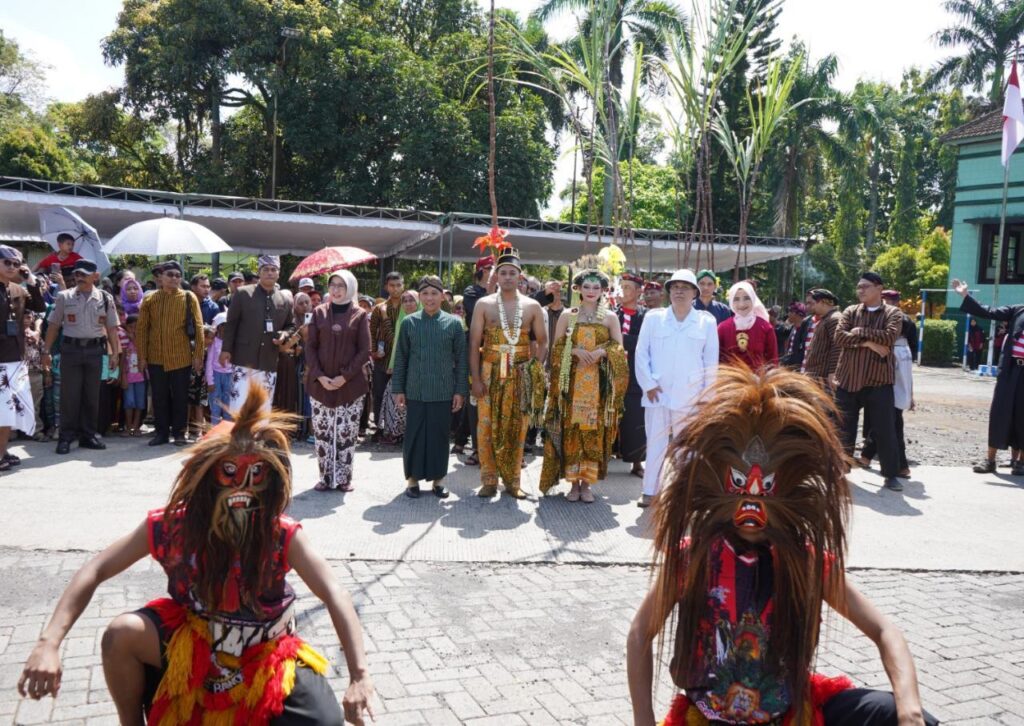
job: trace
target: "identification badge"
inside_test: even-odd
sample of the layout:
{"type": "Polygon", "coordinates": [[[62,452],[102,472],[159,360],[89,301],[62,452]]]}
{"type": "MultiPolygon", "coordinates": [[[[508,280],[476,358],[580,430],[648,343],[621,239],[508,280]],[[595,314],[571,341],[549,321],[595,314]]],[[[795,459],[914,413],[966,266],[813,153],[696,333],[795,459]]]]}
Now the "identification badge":
{"type": "Polygon", "coordinates": [[[9,337],[16,337],[18,332],[18,326],[16,321],[12,320],[6,320],[5,335],[9,337]]]}
{"type": "Polygon", "coordinates": [[[335,333],[341,333],[342,331],[342,327],[339,323],[334,323],[331,327],[332,331],[335,333]]]}
{"type": "Polygon", "coordinates": [[[265,320],[265,332],[270,333],[274,333],[274,328],[273,321],[268,319],[269,320],[265,320]]]}

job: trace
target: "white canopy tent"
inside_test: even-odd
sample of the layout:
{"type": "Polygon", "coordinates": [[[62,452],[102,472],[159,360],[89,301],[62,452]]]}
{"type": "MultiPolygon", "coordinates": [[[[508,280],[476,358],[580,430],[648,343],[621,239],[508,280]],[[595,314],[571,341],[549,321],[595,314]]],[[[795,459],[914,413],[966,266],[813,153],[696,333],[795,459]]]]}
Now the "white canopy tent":
{"type": "MultiPolygon", "coordinates": [[[[471,242],[489,230],[489,216],[367,207],[341,204],[262,199],[117,188],[0,176],[0,241],[21,242],[40,241],[38,210],[59,205],[75,211],[96,228],[103,243],[135,222],[162,216],[175,216],[205,225],[237,251],[287,253],[301,256],[331,244],[358,246],[382,258],[397,257],[445,262],[474,260],[477,255],[471,242]]],[[[587,253],[594,253],[612,238],[609,230],[591,229],[588,236],[585,226],[535,220],[502,218],[499,223],[510,230],[509,238],[527,264],[566,264],[587,253]]],[[[619,243],[627,255],[627,264],[648,271],[671,271],[683,264],[687,242],[673,231],[635,230],[635,241],[619,243]]],[[[719,235],[702,245],[699,260],[694,242],[688,262],[693,267],[706,267],[712,259],[715,270],[731,270],[736,258],[736,237],[719,235]]],[[[745,263],[750,265],[801,254],[804,243],[794,239],[750,237],[745,263]]]]}

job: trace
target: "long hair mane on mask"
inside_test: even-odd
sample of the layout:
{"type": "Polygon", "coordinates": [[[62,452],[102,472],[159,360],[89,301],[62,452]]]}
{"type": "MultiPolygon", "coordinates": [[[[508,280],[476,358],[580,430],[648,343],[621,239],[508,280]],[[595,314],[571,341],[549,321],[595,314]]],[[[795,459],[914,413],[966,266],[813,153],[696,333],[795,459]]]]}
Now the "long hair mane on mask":
{"type": "Polygon", "coordinates": [[[707,613],[709,554],[713,542],[723,537],[742,545],[736,529],[747,523],[748,507],[756,511],[752,526],[761,530],[773,552],[773,599],[767,667],[787,675],[794,706],[804,702],[809,674],[819,637],[821,602],[841,603],[844,590],[846,530],[851,505],[845,457],[831,418],[836,407],[820,388],[801,375],[781,368],[756,373],[741,367],[723,366],[702,403],[673,442],[666,457],[668,480],[654,508],[656,580],[656,605],[651,634],[664,643],[663,625],[678,603],[678,626],[672,677],[678,684],[685,681],[698,651],[698,630],[707,613]]]}
{"type": "Polygon", "coordinates": [[[240,567],[240,596],[243,603],[255,610],[257,597],[272,571],[272,555],[278,536],[278,518],[285,510],[291,498],[290,439],[297,417],[290,414],[266,411],[267,392],[254,384],[240,409],[233,414],[233,423],[226,422],[215,427],[189,450],[190,455],[176,478],[164,515],[165,522],[176,522],[173,536],[180,539],[185,553],[195,553],[197,572],[195,592],[209,609],[216,610],[221,602],[222,589],[237,556],[240,567]]]}

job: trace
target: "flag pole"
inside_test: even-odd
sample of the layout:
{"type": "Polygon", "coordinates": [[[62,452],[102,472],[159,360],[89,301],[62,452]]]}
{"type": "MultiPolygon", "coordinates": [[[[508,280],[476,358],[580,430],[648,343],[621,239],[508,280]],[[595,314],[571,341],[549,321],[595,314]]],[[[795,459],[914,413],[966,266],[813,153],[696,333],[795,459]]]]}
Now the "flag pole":
{"type": "MultiPolygon", "coordinates": [[[[999,284],[1005,231],[1010,161],[1012,157],[1013,151],[1004,166],[1004,174],[1001,205],[1000,222],[998,237],[994,242],[995,269],[993,281],[992,308],[998,307],[999,289],[999,284]]],[[[988,345],[987,363],[990,371],[993,364],[994,345],[988,345]]],[[[996,320],[990,321],[990,341],[995,341],[996,320]]]]}

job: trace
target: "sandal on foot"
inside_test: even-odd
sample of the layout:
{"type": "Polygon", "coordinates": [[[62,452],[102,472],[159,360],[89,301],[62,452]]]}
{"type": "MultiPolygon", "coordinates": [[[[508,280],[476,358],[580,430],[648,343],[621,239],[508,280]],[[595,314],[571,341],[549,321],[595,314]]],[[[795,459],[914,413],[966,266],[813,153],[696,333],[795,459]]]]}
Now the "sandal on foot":
{"type": "Polygon", "coordinates": [[[566,501],[575,502],[580,501],[581,497],[581,492],[579,487],[574,485],[570,491],[566,496],[566,501]]]}
{"type": "Polygon", "coordinates": [[[986,474],[995,473],[996,468],[995,461],[990,459],[974,465],[972,468],[973,473],[986,474]]]}
{"type": "Polygon", "coordinates": [[[580,494],[580,501],[587,503],[595,503],[595,496],[590,486],[581,488],[580,494]]]}
{"type": "Polygon", "coordinates": [[[338,487],[337,487],[339,491],[344,492],[350,492],[354,491],[354,487],[351,483],[347,483],[338,487]]]}
{"type": "Polygon", "coordinates": [[[467,466],[479,466],[480,462],[478,457],[476,453],[472,453],[465,459],[464,464],[467,466]]]}
{"type": "Polygon", "coordinates": [[[314,487],[314,491],[327,491],[332,488],[326,484],[322,482],[318,482],[314,487]]]}
{"type": "Polygon", "coordinates": [[[630,471],[630,475],[642,479],[644,476],[644,470],[642,466],[633,466],[630,471]]]}
{"type": "Polygon", "coordinates": [[[477,496],[483,498],[492,498],[497,495],[497,487],[493,485],[486,485],[488,486],[483,486],[477,491],[477,496]]]}

